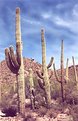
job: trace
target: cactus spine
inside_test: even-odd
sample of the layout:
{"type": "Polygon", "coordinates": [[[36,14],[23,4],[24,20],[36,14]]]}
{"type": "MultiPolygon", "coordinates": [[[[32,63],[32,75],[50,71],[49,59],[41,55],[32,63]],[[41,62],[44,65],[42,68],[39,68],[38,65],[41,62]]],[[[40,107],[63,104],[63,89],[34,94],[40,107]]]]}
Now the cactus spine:
{"type": "Polygon", "coordinates": [[[24,75],[24,67],[22,53],[22,45],[21,36],[20,21],[20,9],[18,8],[16,8],[16,55],[15,57],[13,47],[6,48],[5,51],[5,55],[7,64],[9,68],[12,72],[16,74],[17,78],[17,82],[18,96],[18,101],[19,99],[18,103],[19,101],[18,106],[19,113],[24,114],[25,110],[25,90],[24,75]]]}
{"type": "Polygon", "coordinates": [[[48,66],[46,66],[46,43],[45,43],[45,39],[44,39],[44,29],[41,30],[41,43],[42,43],[42,74],[40,74],[38,71],[37,74],[40,79],[38,81],[41,88],[44,89],[45,92],[45,100],[46,100],[46,103],[48,107],[50,104],[51,103],[51,95],[50,95],[50,81],[49,80],[48,70],[47,69],[50,68],[53,62],[53,58],[52,57],[50,63],[48,64],[48,66]],[[41,79],[43,79],[41,80],[41,79]],[[43,80],[43,81],[42,81],[43,80]]]}
{"type": "Polygon", "coordinates": [[[31,107],[34,111],[35,107],[35,93],[34,95],[35,92],[34,87],[33,76],[33,72],[31,67],[29,70],[29,77],[30,89],[30,97],[31,103],[31,107]]]}

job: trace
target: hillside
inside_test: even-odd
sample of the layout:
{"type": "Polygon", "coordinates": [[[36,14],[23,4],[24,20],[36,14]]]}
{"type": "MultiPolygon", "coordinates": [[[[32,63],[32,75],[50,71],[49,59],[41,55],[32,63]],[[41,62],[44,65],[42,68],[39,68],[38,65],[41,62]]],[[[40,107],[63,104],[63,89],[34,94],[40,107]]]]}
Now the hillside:
{"type": "MultiPolygon", "coordinates": [[[[9,82],[11,83],[16,80],[16,77],[15,74],[12,73],[7,66],[7,65],[5,60],[2,61],[0,64],[0,76],[1,78],[0,78],[0,81],[4,82],[4,83],[9,82]]],[[[25,78],[28,74],[29,73],[29,69],[31,66],[35,74],[36,74],[36,70],[40,70],[41,67],[41,64],[39,64],[38,62],[35,61],[32,62],[32,59],[28,59],[27,57],[26,59],[24,58],[24,70],[26,71],[24,73],[25,73],[25,78]],[[32,63],[31,62],[32,62],[32,63]]]]}
{"type": "MultiPolygon", "coordinates": [[[[12,83],[15,79],[16,81],[16,77],[15,74],[12,73],[9,69],[6,64],[6,62],[4,59],[1,63],[0,61],[0,81],[7,83],[6,82],[6,81],[12,83]]],[[[24,58],[24,63],[25,77],[28,76],[29,70],[29,68],[33,67],[32,68],[34,73],[36,76],[36,70],[41,70],[41,64],[37,62],[34,60],[32,62],[32,59],[24,58]]],[[[70,80],[74,80],[74,73],[73,66],[70,66],[69,69],[69,78],[70,80]]],[[[51,80],[56,80],[54,73],[51,78],[51,80]]],[[[57,71],[59,78],[60,76],[60,69],[58,69],[57,71]]],[[[77,73],[78,75],[78,65],[76,65],[77,73]]],[[[64,71],[64,76],[65,74],[65,69],[64,71]]]]}
{"type": "MultiPolygon", "coordinates": [[[[60,101],[60,93],[58,92],[61,92],[59,86],[60,88],[60,85],[56,80],[54,73],[51,73],[51,70],[49,71],[52,76],[50,80],[51,84],[51,89],[52,103],[52,107],[51,109],[47,109],[43,107],[45,106],[41,106],[41,102],[43,105],[43,100],[44,94],[42,90],[41,91],[37,85],[36,90],[36,98],[39,104],[38,106],[37,104],[37,109],[35,109],[35,113],[36,112],[38,116],[34,118],[41,118],[37,121],[43,120],[42,119],[46,121],[48,121],[49,119],[50,118],[46,118],[45,120],[44,116],[48,116],[52,118],[53,116],[54,120],[52,121],[55,121],[56,118],[54,117],[58,117],[58,113],[60,116],[60,113],[64,112],[64,108],[65,110],[69,105],[63,107],[60,101]]],[[[6,109],[12,100],[11,100],[13,97],[13,92],[11,90],[14,83],[16,79],[16,75],[11,72],[8,68],[6,64],[6,61],[5,60],[0,63],[0,80],[2,83],[2,99],[3,101],[2,106],[6,109]],[[8,94],[7,92],[8,89],[8,94]]],[[[29,68],[32,67],[35,77],[36,75],[36,70],[40,71],[41,69],[41,64],[32,59],[24,58],[24,64],[25,76],[25,80],[27,76],[28,78],[29,72],[29,68]]],[[[73,100],[74,98],[75,100],[77,96],[73,97],[71,92],[71,95],[71,96],[69,96],[70,92],[67,92],[71,90],[73,91],[73,86],[70,85],[66,88],[65,86],[65,93],[68,97],[65,98],[67,98],[66,100],[70,102],[66,102],[69,104],[73,102],[72,101],[71,97],[72,95],[73,100]]],[[[72,66],[70,67],[69,68],[69,74],[70,84],[74,79],[74,75],[73,66],[72,66]]],[[[28,106],[26,109],[27,111],[26,110],[26,115],[29,115],[30,116],[30,112],[31,110],[30,109],[28,106]],[[28,114],[27,112],[28,111],[28,114]]],[[[77,118],[77,114],[75,111],[71,113],[76,119],[73,121],[78,121],[76,120],[77,118]]],[[[71,105],[73,106],[72,109],[70,105],[70,110],[72,111],[75,110],[74,107],[76,105],[71,105]]],[[[60,78],[60,70],[61,69],[57,70],[58,75],[60,78]]],[[[31,113],[31,117],[28,118],[31,118],[31,121],[33,116],[32,111],[31,113]]],[[[78,65],[76,66],[77,68],[77,74],[78,72],[78,65]]],[[[65,74],[65,69],[64,71],[64,76],[65,74]]],[[[27,94],[29,95],[28,91],[27,94]]],[[[76,100],[74,101],[78,102],[76,100]]],[[[78,109],[77,107],[76,110],[78,109]]],[[[9,118],[8,121],[10,120],[9,118]]],[[[15,102],[14,104],[16,104],[15,102]]],[[[12,120],[13,121],[13,117],[12,120]]],[[[22,121],[22,119],[20,120],[22,121]]],[[[67,119],[65,120],[67,121],[67,119]]],[[[28,119],[27,121],[29,121],[28,119]]],[[[57,119],[56,121],[58,121],[57,119]]],[[[63,117],[64,119],[64,116],[63,117]]],[[[3,121],[3,118],[2,119],[3,121]]]]}

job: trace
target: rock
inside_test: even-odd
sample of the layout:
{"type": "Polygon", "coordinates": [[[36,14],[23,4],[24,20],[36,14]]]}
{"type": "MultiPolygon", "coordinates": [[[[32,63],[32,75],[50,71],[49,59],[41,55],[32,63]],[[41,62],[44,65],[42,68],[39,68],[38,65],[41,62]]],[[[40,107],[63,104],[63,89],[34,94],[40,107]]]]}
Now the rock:
{"type": "Polygon", "coordinates": [[[71,115],[63,114],[58,114],[57,117],[57,121],[74,121],[72,116],[71,115]]]}
{"type": "Polygon", "coordinates": [[[2,113],[0,109],[0,116],[5,116],[5,113],[2,113]]]}
{"type": "Polygon", "coordinates": [[[51,102],[52,104],[57,105],[58,105],[58,104],[56,100],[52,99],[51,102]]]}
{"type": "Polygon", "coordinates": [[[70,111],[67,107],[64,111],[64,114],[70,115],[70,111]]]}
{"type": "Polygon", "coordinates": [[[31,103],[30,99],[25,99],[25,106],[27,107],[31,105],[31,103]]]}
{"type": "Polygon", "coordinates": [[[36,121],[49,121],[49,119],[45,117],[37,117],[36,121]]]}

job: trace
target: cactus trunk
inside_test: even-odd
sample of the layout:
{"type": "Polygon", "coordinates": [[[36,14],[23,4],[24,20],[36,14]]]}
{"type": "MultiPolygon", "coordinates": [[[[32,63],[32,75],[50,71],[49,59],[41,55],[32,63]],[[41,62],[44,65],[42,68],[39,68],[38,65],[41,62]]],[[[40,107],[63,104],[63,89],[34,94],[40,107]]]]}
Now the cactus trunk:
{"type": "Polygon", "coordinates": [[[42,66],[43,78],[45,86],[45,91],[46,97],[46,101],[48,105],[51,103],[51,99],[50,90],[50,83],[48,75],[48,72],[46,64],[46,46],[44,38],[44,30],[41,30],[41,34],[42,48],[42,66]]]}
{"type": "Polygon", "coordinates": [[[0,109],[1,107],[1,79],[0,81],[0,109]]]}
{"type": "Polygon", "coordinates": [[[76,85],[77,87],[77,91],[78,89],[78,84],[77,71],[76,69],[74,57],[72,57],[73,62],[73,66],[75,78],[76,85]]]}
{"type": "Polygon", "coordinates": [[[63,79],[64,66],[64,50],[63,41],[62,39],[61,48],[61,92],[62,98],[62,102],[64,102],[64,94],[63,85],[63,81],[64,77],[63,79]]]}
{"type": "Polygon", "coordinates": [[[68,63],[69,59],[67,57],[66,68],[66,77],[68,81],[69,76],[67,75],[69,74],[68,71],[68,63]]]}
{"type": "Polygon", "coordinates": [[[0,108],[1,108],[2,96],[1,92],[2,94],[2,87],[1,89],[2,83],[2,77],[1,66],[1,62],[0,65],[0,108]]]}
{"type": "Polygon", "coordinates": [[[35,107],[35,92],[34,87],[33,76],[33,72],[31,68],[29,70],[29,77],[30,89],[30,97],[31,103],[31,107],[34,111],[35,107]]]}
{"type": "Polygon", "coordinates": [[[17,50],[17,55],[18,59],[17,57],[18,62],[20,65],[18,72],[18,78],[17,76],[18,80],[18,89],[19,97],[19,101],[20,105],[19,103],[20,107],[20,112],[24,113],[25,109],[25,88],[24,75],[24,66],[23,61],[22,50],[22,46],[21,35],[20,22],[20,11],[21,10],[17,9],[16,14],[16,44],[17,48],[16,52],[17,50]]]}

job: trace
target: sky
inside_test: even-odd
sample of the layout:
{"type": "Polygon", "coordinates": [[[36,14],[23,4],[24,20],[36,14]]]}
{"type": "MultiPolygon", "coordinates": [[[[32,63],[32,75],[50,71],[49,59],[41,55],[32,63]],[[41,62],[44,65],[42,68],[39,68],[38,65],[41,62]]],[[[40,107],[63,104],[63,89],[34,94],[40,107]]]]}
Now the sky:
{"type": "Polygon", "coordinates": [[[13,45],[15,49],[15,13],[16,7],[20,7],[21,13],[21,27],[23,46],[23,56],[29,58],[34,58],[36,62],[42,63],[41,46],[41,28],[44,28],[45,30],[46,49],[47,61],[47,65],[49,62],[51,57],[54,57],[56,66],[58,68],[60,68],[61,40],[64,40],[64,66],[66,66],[66,59],[69,58],[69,66],[72,65],[72,56],[76,57],[75,58],[75,63],[78,64],[78,0],[0,0],[0,61],[4,60],[5,59],[5,55],[4,52],[5,48],[11,46],[9,45],[13,45]]]}

